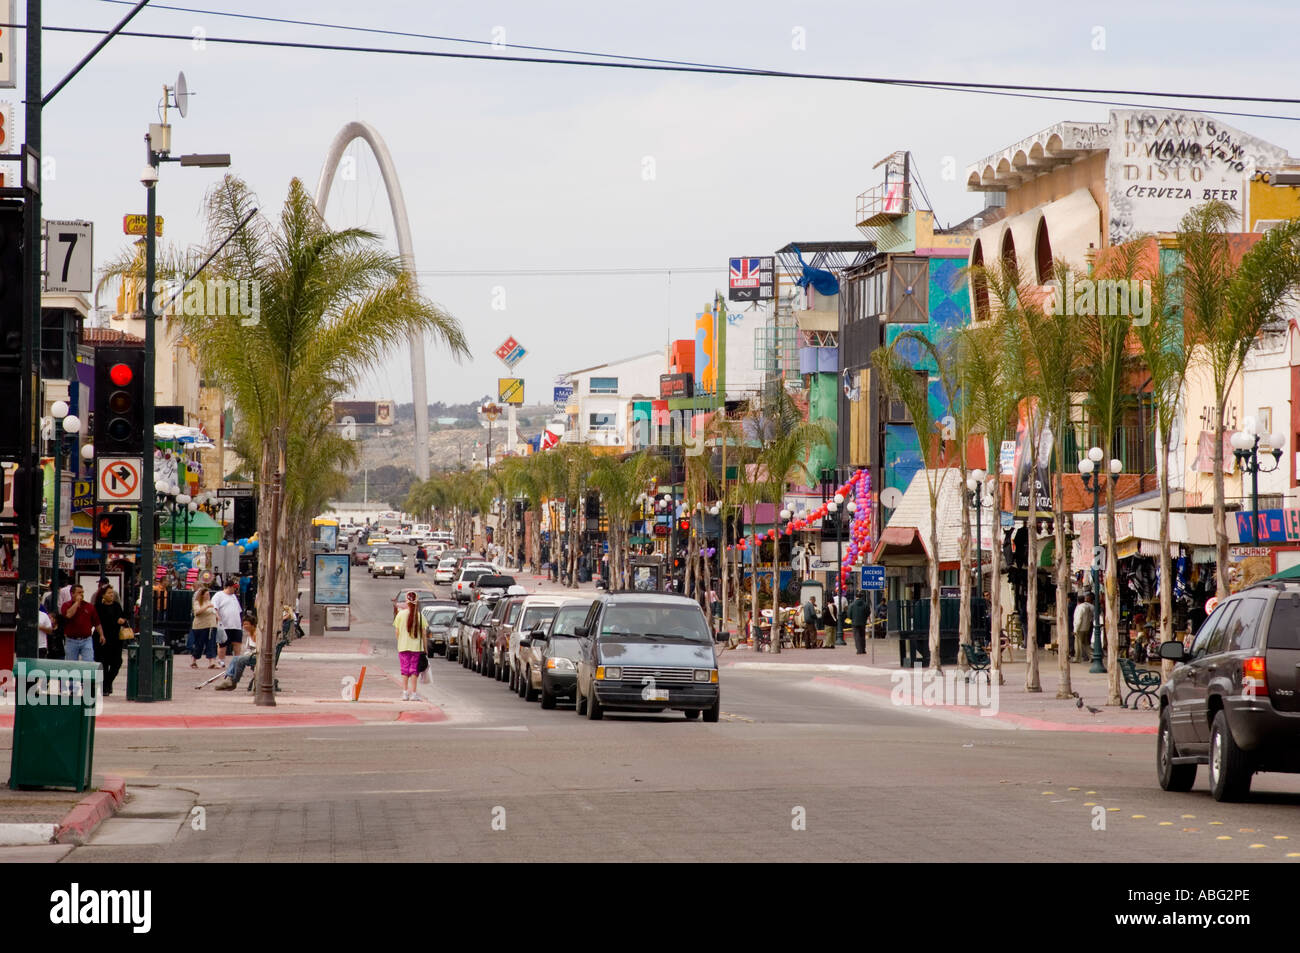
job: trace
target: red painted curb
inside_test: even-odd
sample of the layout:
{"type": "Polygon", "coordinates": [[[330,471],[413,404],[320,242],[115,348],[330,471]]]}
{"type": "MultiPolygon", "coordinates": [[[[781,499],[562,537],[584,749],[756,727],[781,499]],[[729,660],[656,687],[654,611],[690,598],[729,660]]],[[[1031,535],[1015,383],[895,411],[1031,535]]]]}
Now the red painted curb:
{"type": "Polygon", "coordinates": [[[400,712],[395,720],[401,722],[424,723],[435,723],[447,720],[447,715],[442,710],[435,707],[433,710],[423,711],[406,711],[400,712]]]}
{"type": "Polygon", "coordinates": [[[104,820],[115,815],[125,802],[125,783],[121,777],[106,776],[100,789],[84,798],[62,819],[56,828],[54,839],[56,843],[82,845],[104,820]]]}
{"type": "MultiPolygon", "coordinates": [[[[967,706],[937,705],[926,705],[921,707],[1007,722],[1031,730],[1088,733],[1103,733],[1153,735],[1157,733],[1157,726],[1111,726],[1063,723],[1008,712],[986,715],[979,709],[967,706]]],[[[818,676],[812,680],[888,698],[893,693],[887,689],[847,681],[843,679],[818,676]]]]}
{"type": "MultiPolygon", "coordinates": [[[[448,719],[446,713],[436,706],[429,709],[376,713],[376,717],[364,717],[347,713],[275,713],[240,715],[134,715],[100,716],[97,720],[97,730],[180,729],[184,728],[231,729],[299,727],[324,727],[353,726],[388,721],[412,723],[437,723],[448,719]]],[[[120,802],[124,797],[124,784],[120,778],[107,778],[99,790],[113,796],[120,802]]],[[[0,728],[5,724],[0,717],[0,728]]]]}

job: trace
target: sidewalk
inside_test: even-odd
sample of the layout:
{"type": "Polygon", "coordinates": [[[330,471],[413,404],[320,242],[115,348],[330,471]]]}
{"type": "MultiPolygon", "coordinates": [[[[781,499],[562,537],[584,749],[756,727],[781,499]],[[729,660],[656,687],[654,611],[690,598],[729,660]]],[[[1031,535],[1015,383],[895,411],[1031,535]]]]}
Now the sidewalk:
{"type": "MultiPolygon", "coordinates": [[[[1025,691],[1027,664],[1023,659],[1002,664],[1004,683],[991,695],[982,676],[969,683],[964,681],[965,668],[947,665],[943,671],[955,679],[956,699],[945,698],[940,692],[931,703],[922,669],[899,668],[896,640],[875,640],[874,665],[869,641],[867,655],[857,655],[852,644],[832,649],[783,649],[779,654],[757,653],[746,645],[719,652],[719,666],[741,670],[808,674],[817,686],[869,695],[876,701],[897,703],[904,685],[927,698],[922,707],[975,716],[980,721],[999,721],[1000,726],[1034,730],[1145,734],[1155,734],[1159,711],[1106,706],[1108,675],[1089,673],[1089,663],[1071,663],[1071,689],[1078,697],[1056,699],[1060,679],[1057,655],[1045,650],[1039,654],[1039,680],[1042,692],[1025,691]]],[[[1121,679],[1121,699],[1127,694],[1121,679]]]]}
{"type": "Polygon", "coordinates": [[[0,788],[0,854],[0,862],[29,861],[57,861],[74,845],[83,844],[103,822],[117,813],[127,802],[127,791],[122,777],[106,776],[92,778],[93,790],[80,793],[61,790],[12,790],[6,785],[0,788]],[[59,849],[52,845],[67,845],[59,849]]]}
{"type": "MultiPolygon", "coordinates": [[[[296,640],[284,648],[276,674],[282,690],[276,694],[274,707],[257,707],[248,686],[256,673],[247,670],[235,691],[216,691],[220,679],[203,684],[221,672],[200,659],[199,668],[191,668],[188,655],[175,657],[173,699],[149,703],[127,702],[125,665],[116,682],[114,694],[103,699],[103,711],[97,718],[96,731],[202,728],[241,728],[342,726],[378,722],[435,722],[445,720],[445,712],[430,702],[402,702],[395,652],[379,657],[368,639],[353,635],[330,634],[296,640]],[[360,680],[363,665],[365,669],[359,700],[352,701],[353,686],[360,680]]],[[[0,731],[13,727],[13,710],[0,707],[0,731]]]]}

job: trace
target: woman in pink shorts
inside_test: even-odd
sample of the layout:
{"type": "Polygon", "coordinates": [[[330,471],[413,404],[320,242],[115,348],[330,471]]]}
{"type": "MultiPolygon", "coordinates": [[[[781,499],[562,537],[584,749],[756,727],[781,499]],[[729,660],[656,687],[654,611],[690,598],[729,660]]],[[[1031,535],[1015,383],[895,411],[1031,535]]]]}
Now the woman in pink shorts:
{"type": "Polygon", "coordinates": [[[417,683],[419,675],[419,657],[425,650],[425,623],[419,608],[417,597],[415,591],[408,591],[406,598],[405,607],[395,616],[394,623],[397,638],[399,662],[403,685],[402,700],[423,701],[417,691],[417,683]]]}

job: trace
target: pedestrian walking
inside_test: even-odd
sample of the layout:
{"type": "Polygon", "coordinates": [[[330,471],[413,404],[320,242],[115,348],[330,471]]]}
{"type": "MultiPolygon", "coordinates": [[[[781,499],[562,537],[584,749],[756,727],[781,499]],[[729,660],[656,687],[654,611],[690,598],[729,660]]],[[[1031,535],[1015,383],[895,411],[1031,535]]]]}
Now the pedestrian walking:
{"type": "Polygon", "coordinates": [[[1075,609],[1073,625],[1076,653],[1076,661],[1090,661],[1090,641],[1092,637],[1095,617],[1095,610],[1093,604],[1093,592],[1087,591],[1079,602],[1075,609]]]}
{"type": "Polygon", "coordinates": [[[217,651],[218,614],[206,587],[199,585],[194,591],[192,601],[192,627],[191,668],[198,668],[199,657],[206,657],[209,661],[208,668],[213,669],[222,667],[216,661],[217,651]]]}
{"type": "Polygon", "coordinates": [[[419,701],[424,700],[418,695],[417,686],[420,673],[420,657],[425,656],[425,623],[419,608],[417,593],[412,590],[407,593],[404,607],[396,616],[393,623],[396,632],[400,674],[403,686],[402,700],[419,701]]]}
{"type": "Polygon", "coordinates": [[[822,609],[820,624],[830,632],[836,632],[838,613],[834,598],[825,599],[822,609]]]}
{"type": "Polygon", "coordinates": [[[218,654],[219,663],[239,654],[243,633],[241,628],[242,608],[236,594],[239,588],[239,579],[231,575],[225,581],[223,588],[212,597],[212,603],[217,612],[219,633],[218,654]]]}
{"type": "Polygon", "coordinates": [[[67,603],[61,606],[60,613],[64,621],[65,650],[64,659],[94,662],[93,637],[103,637],[102,625],[93,605],[85,601],[83,587],[79,585],[72,585],[67,603]]]}
{"type": "Polygon", "coordinates": [[[110,585],[102,589],[96,598],[95,609],[101,624],[101,633],[94,647],[95,660],[103,667],[103,695],[113,694],[113,682],[122,667],[122,631],[129,628],[125,607],[121,604],[115,589],[110,585]]]}
{"type": "MultiPolygon", "coordinates": [[[[808,600],[803,609],[804,629],[804,643],[810,647],[815,646],[818,636],[818,622],[819,614],[813,597],[809,596],[808,600]]],[[[774,631],[776,626],[774,620],[774,631]]]]}
{"type": "Polygon", "coordinates": [[[870,613],[870,609],[861,591],[859,591],[848,609],[848,619],[852,627],[856,654],[861,655],[866,653],[866,640],[865,629],[870,613]]]}
{"type": "Polygon", "coordinates": [[[425,573],[425,563],[428,557],[427,551],[423,545],[419,545],[416,550],[416,573],[425,573]]]}

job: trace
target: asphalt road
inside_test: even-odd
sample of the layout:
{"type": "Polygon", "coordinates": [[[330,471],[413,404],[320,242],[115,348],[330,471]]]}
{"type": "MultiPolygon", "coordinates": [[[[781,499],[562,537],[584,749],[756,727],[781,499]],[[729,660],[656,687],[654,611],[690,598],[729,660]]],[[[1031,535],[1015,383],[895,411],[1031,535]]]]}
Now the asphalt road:
{"type": "MultiPolygon", "coordinates": [[[[439,724],[388,724],[343,728],[105,732],[97,738],[96,769],[124,773],[139,798],[134,817],[109,821],[92,843],[71,852],[65,862],[176,861],[596,860],[1101,861],[1299,861],[1300,813],[1300,777],[1258,775],[1250,803],[1217,805],[1206,793],[1204,771],[1191,794],[1165,794],[1155,785],[1153,737],[1013,730],[883,704],[875,698],[816,685],[808,674],[723,670],[721,722],[686,721],[680,714],[579,719],[569,704],[551,712],[523,701],[500,684],[437,658],[428,695],[451,716],[439,724]]],[[[373,581],[354,577],[354,614],[395,667],[388,623],[396,581],[373,581]]],[[[407,574],[406,585],[430,578],[407,574]]]]}

